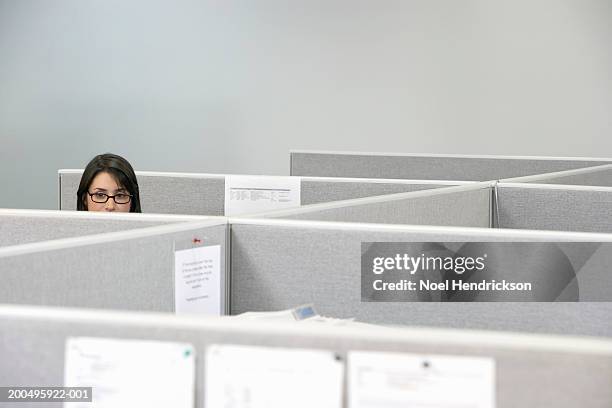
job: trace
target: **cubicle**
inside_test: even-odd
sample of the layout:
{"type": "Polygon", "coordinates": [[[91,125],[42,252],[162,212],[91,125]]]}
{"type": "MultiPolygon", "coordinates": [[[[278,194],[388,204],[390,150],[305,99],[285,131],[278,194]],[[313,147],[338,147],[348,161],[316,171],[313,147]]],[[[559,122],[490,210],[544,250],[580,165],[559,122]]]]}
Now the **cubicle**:
{"type": "Polygon", "coordinates": [[[608,233],[612,233],[612,187],[579,186],[555,184],[508,183],[498,183],[495,190],[494,225],[499,228],[569,231],[608,233]]]}
{"type": "Polygon", "coordinates": [[[290,176],[346,177],[367,178],[457,180],[480,181],[495,180],[589,167],[612,163],[612,159],[586,158],[496,156],[476,155],[412,154],[388,153],[327,152],[323,151],[301,151],[295,150],[290,152],[290,176]]]}
{"type": "MultiPolygon", "coordinates": [[[[143,213],[202,215],[209,216],[221,216],[225,214],[226,192],[226,180],[230,177],[262,177],[260,176],[249,176],[214,174],[154,172],[136,171],[143,213]]],[[[415,191],[470,184],[464,181],[440,180],[393,180],[315,177],[294,178],[298,181],[300,193],[299,205],[305,205],[366,197],[415,191]]],[[[59,190],[59,210],[76,210],[76,193],[83,170],[58,170],[59,190]]],[[[277,176],[265,176],[273,180],[277,176]]],[[[279,179],[289,179],[280,175],[279,179]]]]}
{"type": "Polygon", "coordinates": [[[167,224],[212,219],[209,217],[145,214],[84,212],[70,211],[36,210],[7,209],[0,209],[0,248],[8,246],[59,239],[68,238],[112,232],[116,232],[167,224]]]}
{"type": "Polygon", "coordinates": [[[549,184],[572,185],[607,187],[612,187],[612,164],[590,167],[574,170],[569,170],[523,177],[500,180],[506,183],[526,183],[549,184]]]}
{"type": "Polygon", "coordinates": [[[177,274],[176,258],[179,251],[203,249],[210,252],[210,267],[218,269],[217,277],[210,282],[213,292],[210,299],[217,314],[227,314],[229,284],[227,255],[228,245],[227,219],[220,217],[176,217],[136,215],[111,216],[107,214],[89,215],[67,213],[48,217],[27,217],[14,225],[30,225],[17,232],[20,237],[36,228],[29,224],[44,226],[62,226],[51,231],[37,231],[33,233],[37,238],[71,236],[67,238],[46,240],[2,247],[0,251],[0,303],[165,312],[176,313],[180,292],[187,285],[177,274]],[[73,223],[74,219],[85,222],[73,223]],[[69,225],[78,225],[73,230],[69,225]],[[86,230],[90,235],[82,235],[86,230]],[[146,226],[152,222],[155,226],[146,226]]]}
{"type": "Polygon", "coordinates": [[[492,226],[492,197],[494,182],[482,182],[459,186],[404,193],[309,205],[294,209],[272,211],[254,215],[259,218],[277,218],[299,220],[391,224],[428,225],[442,225],[486,228],[492,226]]]}
{"type": "Polygon", "coordinates": [[[478,329],[585,335],[612,336],[611,312],[612,277],[609,272],[612,256],[609,246],[612,241],[612,234],[598,234],[490,229],[321,222],[267,219],[231,219],[231,314],[237,314],[249,311],[265,311],[285,309],[299,304],[314,303],[322,314],[341,318],[353,318],[368,323],[447,327],[461,329],[478,329]],[[362,302],[361,282],[362,242],[420,243],[422,248],[456,242],[467,244],[529,242],[516,259],[512,258],[514,252],[492,247],[489,251],[508,265],[516,265],[512,271],[488,270],[495,279],[548,279],[559,284],[552,290],[546,289],[533,297],[506,297],[509,293],[500,293],[496,299],[483,299],[477,292],[471,297],[453,301],[437,301],[408,292],[398,301],[382,298],[377,301],[362,302]],[[542,274],[534,277],[535,270],[542,274]]]}
{"type": "MultiPolygon", "coordinates": [[[[440,329],[370,327],[359,325],[338,326],[306,321],[291,324],[183,317],[144,313],[86,311],[45,308],[0,306],[0,325],[3,329],[3,340],[0,344],[0,384],[14,386],[39,384],[59,386],[63,384],[68,363],[67,344],[83,338],[95,338],[131,341],[180,342],[194,351],[193,377],[194,397],[195,408],[206,408],[207,388],[213,380],[219,382],[220,373],[216,376],[209,358],[211,347],[230,346],[259,346],[251,355],[263,349],[287,353],[311,350],[329,354],[340,368],[335,385],[342,401],[337,406],[349,407],[347,400],[355,377],[350,371],[355,352],[377,352],[397,354],[378,354],[379,358],[414,358],[426,368],[437,359],[449,358],[463,361],[487,363],[488,373],[483,392],[491,397],[490,405],[499,408],[517,407],[598,408],[612,405],[612,344],[610,340],[565,336],[533,335],[440,329]]],[[[16,408],[38,407],[37,403],[20,402],[4,405],[16,408]]],[[[128,387],[131,380],[141,387],[146,385],[146,376],[126,379],[128,387]]],[[[324,392],[312,389],[309,381],[307,388],[300,384],[300,393],[324,392]]],[[[252,368],[266,374],[264,365],[252,368]]],[[[378,383],[367,382],[361,386],[375,387],[378,383]]],[[[230,396],[239,391],[226,389],[230,396]]],[[[147,365],[140,370],[155,370],[147,365]]],[[[252,377],[249,386],[257,387],[252,377]]],[[[317,372],[318,377],[328,373],[317,372]]],[[[290,399],[285,405],[292,406],[290,399]]]]}

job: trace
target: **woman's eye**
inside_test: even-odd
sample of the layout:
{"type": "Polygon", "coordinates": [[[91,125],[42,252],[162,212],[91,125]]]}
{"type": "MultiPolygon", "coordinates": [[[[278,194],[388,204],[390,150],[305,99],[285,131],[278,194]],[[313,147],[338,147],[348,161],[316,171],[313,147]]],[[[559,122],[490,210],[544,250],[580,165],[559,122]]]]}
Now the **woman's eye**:
{"type": "Polygon", "coordinates": [[[106,196],[106,194],[102,193],[95,193],[95,197],[101,199],[105,198],[106,196]]]}

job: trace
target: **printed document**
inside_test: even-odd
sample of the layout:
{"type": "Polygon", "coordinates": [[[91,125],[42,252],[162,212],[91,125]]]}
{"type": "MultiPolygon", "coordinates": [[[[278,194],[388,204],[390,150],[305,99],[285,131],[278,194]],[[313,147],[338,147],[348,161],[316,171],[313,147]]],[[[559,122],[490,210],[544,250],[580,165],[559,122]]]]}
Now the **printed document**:
{"type": "Polygon", "coordinates": [[[342,408],[343,365],[332,352],[315,350],[255,347],[250,346],[212,345],[206,351],[206,407],[245,408],[342,408]]]}
{"type": "Polygon", "coordinates": [[[92,387],[92,402],[80,403],[65,403],[65,408],[131,408],[135,407],[162,408],[194,408],[194,386],[195,364],[194,350],[191,345],[182,343],[77,337],[67,339],[65,353],[65,367],[64,376],[65,386],[76,387],[92,387]]]}
{"type": "Polygon", "coordinates": [[[495,408],[495,364],[493,359],[489,358],[438,355],[424,355],[401,353],[364,352],[348,352],[348,408],[394,408],[398,407],[425,408],[495,408]]]}
{"type": "Polygon", "coordinates": [[[298,207],[301,205],[301,177],[279,176],[249,176],[229,175],[225,177],[225,215],[230,216],[259,213],[268,211],[298,207]]]}
{"type": "Polygon", "coordinates": [[[221,316],[221,270],[220,266],[221,260],[221,245],[198,247],[175,251],[175,314],[200,314],[221,316]]]}

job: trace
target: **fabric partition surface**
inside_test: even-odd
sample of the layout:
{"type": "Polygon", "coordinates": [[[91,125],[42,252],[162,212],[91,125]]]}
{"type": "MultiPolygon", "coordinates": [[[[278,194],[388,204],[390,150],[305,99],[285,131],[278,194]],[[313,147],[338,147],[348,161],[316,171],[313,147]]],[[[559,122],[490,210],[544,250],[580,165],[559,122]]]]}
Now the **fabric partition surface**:
{"type": "Polygon", "coordinates": [[[58,211],[34,210],[8,210],[0,209],[0,247],[81,236],[142,228],[173,223],[207,219],[203,217],[190,217],[162,216],[139,214],[116,214],[58,211]]]}
{"type": "MultiPolygon", "coordinates": [[[[612,326],[609,322],[612,315],[612,302],[419,302],[415,301],[395,302],[361,302],[361,242],[513,242],[612,241],[612,235],[603,234],[540,233],[524,231],[439,227],[420,227],[286,221],[274,220],[246,221],[235,220],[231,225],[231,263],[232,267],[231,314],[237,314],[249,311],[265,311],[285,309],[295,305],[313,303],[323,315],[346,318],[372,323],[549,333],[612,336],[612,326]]],[[[597,276],[591,276],[582,284],[595,291],[600,290],[597,276]]],[[[606,271],[606,262],[612,263],[612,253],[597,261],[602,264],[598,271],[606,271]]]]}
{"type": "Polygon", "coordinates": [[[0,250],[0,303],[127,310],[169,312],[175,312],[174,250],[194,247],[193,241],[195,237],[205,245],[220,245],[220,263],[222,292],[221,304],[226,304],[226,254],[227,224],[224,220],[187,223],[153,227],[136,230],[82,237],[9,247],[0,250]]]}
{"type": "Polygon", "coordinates": [[[509,183],[526,183],[551,184],[585,186],[589,186],[612,187],[612,165],[604,165],[581,169],[557,172],[531,176],[514,178],[503,180],[500,182],[509,183]]]}
{"type": "Polygon", "coordinates": [[[443,188],[432,190],[413,192],[351,200],[302,207],[298,209],[272,212],[256,215],[262,217],[304,220],[393,224],[434,225],[445,225],[475,227],[489,227],[491,223],[492,189],[488,183],[479,183],[474,185],[443,188]]]}
{"type": "Polygon", "coordinates": [[[494,217],[496,226],[500,228],[568,231],[606,233],[612,233],[612,188],[544,185],[534,184],[509,184],[499,183],[496,189],[496,200],[494,217]]]}
{"type": "Polygon", "coordinates": [[[294,151],[290,153],[290,174],[294,176],[353,177],[370,178],[458,180],[479,181],[496,180],[593,166],[612,163],[612,159],[552,158],[532,157],[477,156],[410,154],[395,154],[373,153],[294,151]]]}
{"type": "MultiPolygon", "coordinates": [[[[196,353],[195,408],[204,408],[206,348],[213,344],[254,345],[268,347],[301,348],[334,351],[345,361],[350,350],[417,353],[423,355],[454,355],[491,358],[495,361],[496,408],[509,408],[519,406],[549,408],[598,408],[612,405],[612,347],[609,340],[571,337],[520,335],[507,333],[469,332],[454,330],[434,330],[352,326],[336,327],[313,323],[288,324],[236,321],[229,319],[191,318],[138,313],[58,310],[0,306],[0,326],[3,330],[0,351],[0,386],[62,385],[66,342],[69,337],[93,337],[184,342],[192,344],[196,353]]],[[[4,406],[12,408],[36,408],[37,403],[17,403],[4,406]]]]}
{"type": "Polygon", "coordinates": [[[433,189],[465,184],[466,182],[455,181],[427,180],[387,180],[365,179],[351,179],[320,177],[303,177],[301,181],[301,205],[307,205],[375,196],[409,192],[433,189]]]}

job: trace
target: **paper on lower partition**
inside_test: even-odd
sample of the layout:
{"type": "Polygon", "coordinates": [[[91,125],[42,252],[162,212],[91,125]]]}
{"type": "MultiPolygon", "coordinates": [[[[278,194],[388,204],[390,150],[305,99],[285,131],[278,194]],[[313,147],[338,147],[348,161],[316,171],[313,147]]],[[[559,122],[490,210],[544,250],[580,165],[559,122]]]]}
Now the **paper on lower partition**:
{"type": "Polygon", "coordinates": [[[263,212],[281,209],[293,208],[301,206],[301,178],[288,176],[245,176],[229,175],[225,177],[225,215],[230,216],[263,212]]]}
{"type": "Polygon", "coordinates": [[[262,347],[213,345],[208,348],[206,354],[206,388],[205,393],[206,407],[245,408],[342,408],[343,375],[343,365],[332,352],[314,350],[266,348],[262,347]]]}
{"type": "Polygon", "coordinates": [[[166,342],[96,338],[68,338],[66,342],[64,384],[71,387],[92,387],[92,403],[65,403],[65,408],[131,408],[135,407],[160,408],[194,408],[194,386],[195,364],[194,350],[191,344],[166,342]]]}
{"type": "Polygon", "coordinates": [[[221,315],[221,270],[220,266],[221,258],[221,245],[198,247],[175,251],[175,313],[180,314],[192,314],[221,315]]]}
{"type": "Polygon", "coordinates": [[[414,408],[495,408],[495,362],[490,358],[374,352],[349,352],[348,357],[348,408],[394,408],[402,406],[414,408]]]}

